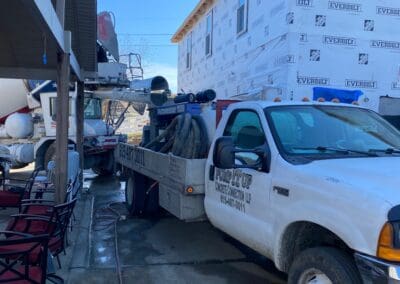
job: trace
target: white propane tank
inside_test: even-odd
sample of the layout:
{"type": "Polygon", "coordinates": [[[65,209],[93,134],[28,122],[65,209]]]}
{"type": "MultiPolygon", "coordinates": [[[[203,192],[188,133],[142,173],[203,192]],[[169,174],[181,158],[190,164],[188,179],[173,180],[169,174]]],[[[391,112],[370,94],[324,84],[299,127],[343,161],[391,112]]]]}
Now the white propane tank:
{"type": "Polygon", "coordinates": [[[28,143],[30,144],[15,144],[7,147],[10,152],[10,153],[13,158],[13,164],[28,164],[34,161],[34,144],[28,143]]]}
{"type": "Polygon", "coordinates": [[[14,113],[8,117],[5,123],[5,125],[6,133],[11,137],[17,139],[27,138],[33,134],[34,127],[32,118],[30,114],[14,113]]]}

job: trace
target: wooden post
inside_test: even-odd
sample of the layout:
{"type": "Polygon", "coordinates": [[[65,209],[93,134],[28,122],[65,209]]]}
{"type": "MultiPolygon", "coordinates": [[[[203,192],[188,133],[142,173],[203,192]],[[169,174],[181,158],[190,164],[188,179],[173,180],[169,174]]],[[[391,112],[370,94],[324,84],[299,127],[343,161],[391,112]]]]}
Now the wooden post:
{"type": "Polygon", "coordinates": [[[55,160],[56,164],[55,175],[55,200],[57,204],[63,203],[64,201],[67,188],[68,168],[68,139],[69,117],[69,89],[70,67],[70,53],[58,53],[57,76],[57,89],[56,112],[56,156],[55,160]]]}
{"type": "Polygon", "coordinates": [[[80,81],[79,81],[77,85],[77,90],[76,111],[76,115],[77,131],[76,136],[77,150],[79,154],[80,164],[81,173],[79,177],[81,186],[81,190],[83,186],[83,180],[84,158],[84,154],[83,150],[84,150],[83,146],[84,140],[84,83],[80,81]]]}

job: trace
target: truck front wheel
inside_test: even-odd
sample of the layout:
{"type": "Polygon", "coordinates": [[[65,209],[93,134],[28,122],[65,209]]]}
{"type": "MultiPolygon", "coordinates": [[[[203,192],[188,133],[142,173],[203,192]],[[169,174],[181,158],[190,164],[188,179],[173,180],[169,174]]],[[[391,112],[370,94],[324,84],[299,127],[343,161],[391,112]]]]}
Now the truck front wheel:
{"type": "Polygon", "coordinates": [[[333,284],[348,283],[361,284],[361,278],[354,261],[347,255],[343,252],[337,249],[329,247],[319,247],[308,249],[299,254],[295,259],[289,271],[288,284],[320,283],[333,284]]]}

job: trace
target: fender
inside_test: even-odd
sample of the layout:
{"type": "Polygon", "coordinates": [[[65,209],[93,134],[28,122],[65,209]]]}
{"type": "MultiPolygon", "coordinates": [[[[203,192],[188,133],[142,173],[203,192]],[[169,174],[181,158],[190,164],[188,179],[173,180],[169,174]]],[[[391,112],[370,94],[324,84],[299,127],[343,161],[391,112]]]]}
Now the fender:
{"type": "MultiPolygon", "coordinates": [[[[292,212],[296,212],[296,214],[282,214],[280,220],[275,229],[276,235],[274,246],[274,260],[278,268],[282,268],[282,261],[283,240],[289,226],[297,222],[309,222],[320,226],[332,232],[344,242],[347,246],[356,251],[371,255],[376,255],[376,246],[378,239],[379,230],[371,230],[368,232],[375,232],[371,235],[361,231],[359,224],[355,224],[358,219],[353,218],[349,218],[349,216],[343,213],[337,208],[323,206],[310,201],[302,200],[292,204],[290,210],[292,212]]],[[[386,215],[383,215],[376,218],[382,220],[381,226],[386,222],[386,215]]],[[[390,208],[390,203],[386,205],[390,208]]],[[[369,222],[367,219],[365,222],[369,222]]]]}
{"type": "MultiPolygon", "coordinates": [[[[55,143],[55,137],[43,137],[35,144],[34,151],[35,162],[36,166],[41,166],[39,167],[45,168],[44,161],[45,154],[47,150],[54,141],[55,143]]],[[[73,138],[68,138],[68,143],[76,145],[76,143],[73,138]]]]}

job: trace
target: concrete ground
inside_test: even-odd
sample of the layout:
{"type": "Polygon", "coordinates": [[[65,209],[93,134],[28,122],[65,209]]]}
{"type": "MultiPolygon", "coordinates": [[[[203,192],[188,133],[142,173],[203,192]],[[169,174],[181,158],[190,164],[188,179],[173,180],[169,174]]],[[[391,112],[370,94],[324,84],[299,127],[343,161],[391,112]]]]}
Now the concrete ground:
{"type": "MultiPolygon", "coordinates": [[[[67,250],[67,254],[61,256],[62,269],[57,270],[57,274],[65,279],[67,283],[228,283],[285,283],[285,276],[277,271],[271,262],[212,227],[208,222],[184,223],[165,213],[155,219],[142,219],[129,217],[123,203],[124,199],[123,185],[114,178],[103,178],[85,173],[85,185],[75,212],[76,219],[72,231],[69,235],[70,245],[67,250]]],[[[6,222],[8,218],[15,210],[8,209],[0,212],[0,226],[6,222]]]]}

